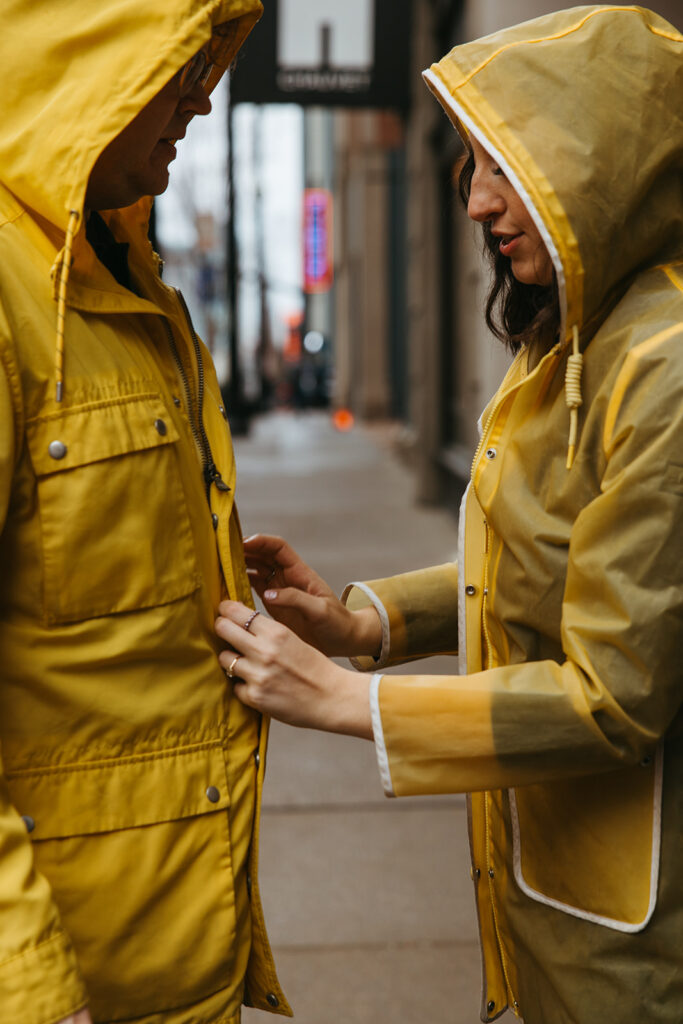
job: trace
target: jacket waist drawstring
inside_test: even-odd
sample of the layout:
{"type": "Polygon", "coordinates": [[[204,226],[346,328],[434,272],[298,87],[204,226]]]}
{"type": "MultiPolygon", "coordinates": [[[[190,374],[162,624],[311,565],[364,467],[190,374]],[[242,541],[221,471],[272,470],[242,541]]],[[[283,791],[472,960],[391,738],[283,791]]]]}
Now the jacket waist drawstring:
{"type": "Polygon", "coordinates": [[[55,360],[56,392],[56,402],[61,402],[63,395],[64,345],[66,302],[67,289],[72,260],[72,254],[73,240],[78,229],[79,211],[71,210],[66,231],[64,248],[58,253],[51,272],[56,285],[57,309],[56,343],[55,360]]]}
{"type": "Polygon", "coordinates": [[[578,434],[578,408],[582,405],[581,378],[583,357],[579,349],[579,334],[578,325],[573,325],[573,351],[568,357],[565,378],[565,396],[567,405],[570,411],[570,426],[566,468],[571,469],[573,464],[578,434]]]}

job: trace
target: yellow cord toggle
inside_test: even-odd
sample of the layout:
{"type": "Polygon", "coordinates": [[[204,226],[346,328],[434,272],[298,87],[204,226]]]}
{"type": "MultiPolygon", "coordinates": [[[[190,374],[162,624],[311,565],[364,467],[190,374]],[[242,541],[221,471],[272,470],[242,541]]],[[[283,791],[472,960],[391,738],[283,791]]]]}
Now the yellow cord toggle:
{"type": "Polygon", "coordinates": [[[64,345],[66,302],[67,289],[72,260],[72,250],[74,237],[78,228],[79,212],[71,209],[66,231],[64,247],[57,256],[51,272],[55,278],[59,274],[57,286],[57,318],[55,364],[56,388],[56,402],[62,402],[63,391],[64,345]]]}
{"type": "Polygon", "coordinates": [[[573,325],[573,351],[568,357],[565,378],[565,396],[567,405],[570,411],[570,429],[566,468],[571,469],[574,459],[578,433],[578,409],[582,404],[581,380],[583,357],[579,349],[579,333],[577,325],[573,325]]]}

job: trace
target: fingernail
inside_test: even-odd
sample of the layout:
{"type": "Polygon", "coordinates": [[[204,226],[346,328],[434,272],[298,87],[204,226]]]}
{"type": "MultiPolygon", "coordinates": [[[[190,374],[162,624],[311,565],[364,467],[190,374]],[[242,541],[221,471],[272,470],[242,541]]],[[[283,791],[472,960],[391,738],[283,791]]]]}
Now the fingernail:
{"type": "Polygon", "coordinates": [[[275,590],[268,590],[264,592],[264,600],[272,601],[276,599],[278,592],[275,590]]]}

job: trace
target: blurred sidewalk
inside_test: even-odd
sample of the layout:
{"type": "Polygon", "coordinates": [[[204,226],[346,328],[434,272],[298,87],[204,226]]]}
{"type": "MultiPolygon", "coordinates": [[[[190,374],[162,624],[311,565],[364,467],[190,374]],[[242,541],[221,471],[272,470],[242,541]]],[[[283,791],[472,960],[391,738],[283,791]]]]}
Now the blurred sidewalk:
{"type": "MultiPolygon", "coordinates": [[[[290,728],[273,723],[265,784],[260,878],[265,912],[280,977],[299,1024],[475,1024],[479,1019],[480,963],[467,845],[465,800],[462,796],[392,799],[383,796],[372,745],[363,741],[290,728]]],[[[325,414],[276,414],[255,421],[249,438],[236,440],[238,506],[245,534],[271,531],[283,535],[338,593],[351,579],[371,579],[455,558],[457,539],[455,520],[447,511],[414,506],[411,474],[391,455],[381,429],[336,433],[325,414]]],[[[441,673],[455,670],[450,659],[431,659],[430,670],[441,673]]],[[[259,1011],[245,1010],[244,1024],[260,1024],[266,1019],[259,1011]]]]}

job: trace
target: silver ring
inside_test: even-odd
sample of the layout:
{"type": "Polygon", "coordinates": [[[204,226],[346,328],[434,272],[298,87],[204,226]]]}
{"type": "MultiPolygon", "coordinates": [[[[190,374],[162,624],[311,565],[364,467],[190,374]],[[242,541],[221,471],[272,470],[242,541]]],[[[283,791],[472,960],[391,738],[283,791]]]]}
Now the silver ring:
{"type": "Polygon", "coordinates": [[[277,571],[277,567],[273,567],[270,573],[266,579],[265,582],[267,584],[270,582],[275,575],[277,571]]]}
{"type": "Polygon", "coordinates": [[[254,620],[260,613],[258,610],[254,610],[247,620],[243,627],[245,631],[249,632],[250,627],[254,620]]]}
{"type": "Polygon", "coordinates": [[[237,654],[232,661],[226,670],[226,675],[230,678],[234,678],[234,668],[237,662],[242,656],[241,654],[237,654]]]}

